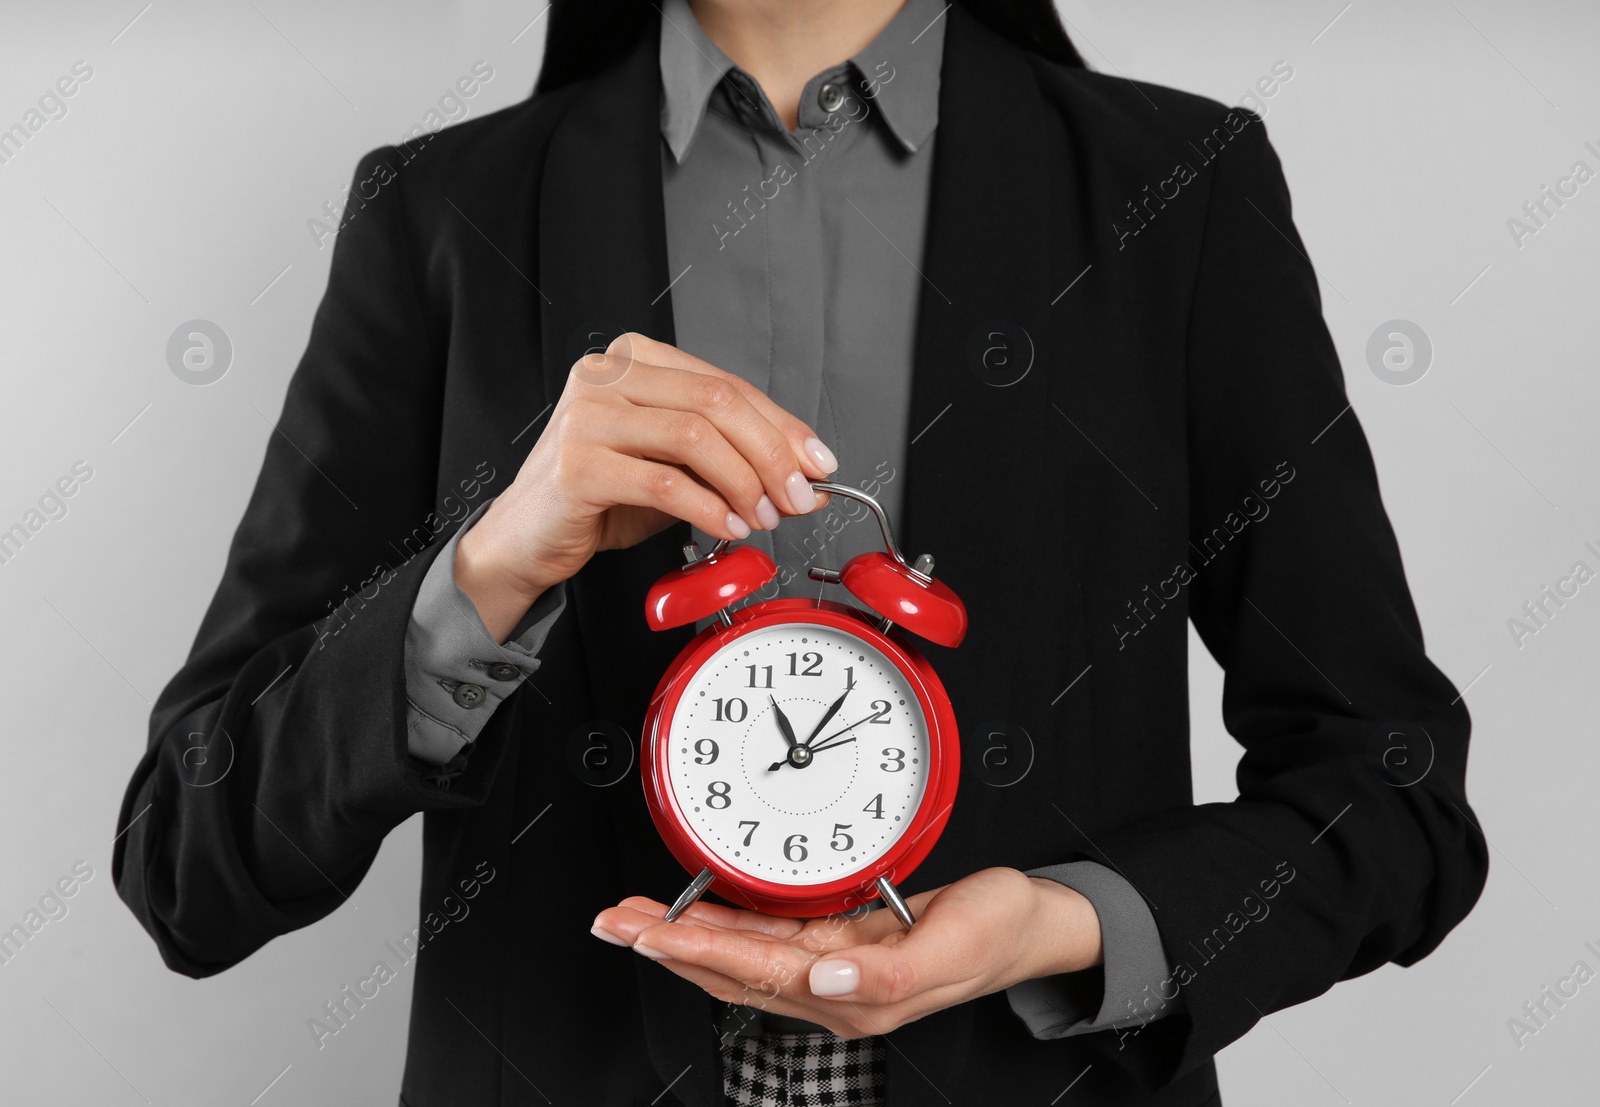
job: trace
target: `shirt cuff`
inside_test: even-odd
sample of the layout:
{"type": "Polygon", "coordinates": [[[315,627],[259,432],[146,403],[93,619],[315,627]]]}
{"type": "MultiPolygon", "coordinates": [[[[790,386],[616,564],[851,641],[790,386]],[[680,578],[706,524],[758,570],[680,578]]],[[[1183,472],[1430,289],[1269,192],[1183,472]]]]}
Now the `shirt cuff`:
{"type": "Polygon", "coordinates": [[[1104,964],[1091,969],[1025,981],[1005,990],[1009,1004],[1035,1039],[1050,1040],[1147,1023],[1181,1009],[1182,995],[1164,996],[1159,987],[1171,974],[1149,905],[1124,877],[1093,861],[1076,861],[1027,870],[1027,875],[1052,879],[1083,894],[1095,909],[1102,930],[1104,964]]]}
{"type": "Polygon", "coordinates": [[[484,502],[467,518],[429,568],[423,580],[409,621],[405,646],[408,750],[414,756],[433,765],[447,765],[477,737],[493,711],[541,665],[536,655],[567,603],[564,582],[543,592],[513,630],[513,637],[502,645],[492,638],[471,600],[454,582],[456,544],[493,500],[484,502]]]}

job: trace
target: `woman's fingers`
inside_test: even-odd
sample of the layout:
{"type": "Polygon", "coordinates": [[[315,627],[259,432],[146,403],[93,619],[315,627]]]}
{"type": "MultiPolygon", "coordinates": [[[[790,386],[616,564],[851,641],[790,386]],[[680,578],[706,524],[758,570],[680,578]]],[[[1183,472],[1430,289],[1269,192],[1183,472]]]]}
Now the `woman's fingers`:
{"type": "Polygon", "coordinates": [[[704,483],[717,491],[750,529],[772,529],[781,517],[766,492],[761,476],[708,418],[694,412],[629,405],[606,405],[603,416],[596,419],[599,441],[613,450],[647,459],[673,462],[693,471],[704,483]]]}
{"type": "MultiPolygon", "coordinates": [[[[598,915],[595,925],[601,936],[628,946],[718,998],[816,1022],[846,1036],[886,1032],[922,1015],[979,994],[979,984],[967,969],[973,936],[955,917],[925,919],[910,933],[885,909],[854,918],[838,915],[806,920],[787,919],[708,903],[696,903],[674,923],[665,923],[666,905],[644,897],[632,897],[598,915]]],[[[930,892],[911,898],[920,916],[938,893],[930,892]]]]}
{"type": "Polygon", "coordinates": [[[719,493],[699,483],[685,470],[676,466],[602,450],[587,471],[578,478],[580,493],[595,497],[594,502],[652,508],[687,522],[716,537],[737,540],[748,536],[750,530],[741,517],[719,493]]]}
{"type": "Polygon", "coordinates": [[[812,428],[739,376],[724,371],[677,348],[631,332],[621,335],[609,345],[606,356],[638,360],[675,373],[659,381],[656,374],[623,372],[616,382],[630,399],[659,406],[681,406],[712,418],[760,471],[775,501],[800,514],[817,507],[816,494],[809,488],[809,480],[824,478],[837,468],[837,461],[812,428]],[[779,441],[788,447],[786,455],[778,447],[779,441]]]}
{"type": "Polygon", "coordinates": [[[801,514],[815,507],[815,496],[801,467],[801,457],[794,443],[760,413],[730,375],[715,375],[667,367],[634,363],[641,371],[628,371],[613,386],[624,398],[641,407],[673,410],[700,415],[732,444],[758,474],[771,501],[788,514],[801,514]]]}
{"type": "MultiPolygon", "coordinates": [[[[743,930],[759,932],[784,941],[795,936],[807,925],[803,920],[784,918],[698,901],[679,917],[684,921],[725,930],[743,930]]],[[[645,897],[629,897],[615,907],[602,912],[600,918],[609,918],[641,928],[662,923],[668,909],[665,905],[645,897]],[[613,911],[628,913],[614,915],[613,911]]]]}

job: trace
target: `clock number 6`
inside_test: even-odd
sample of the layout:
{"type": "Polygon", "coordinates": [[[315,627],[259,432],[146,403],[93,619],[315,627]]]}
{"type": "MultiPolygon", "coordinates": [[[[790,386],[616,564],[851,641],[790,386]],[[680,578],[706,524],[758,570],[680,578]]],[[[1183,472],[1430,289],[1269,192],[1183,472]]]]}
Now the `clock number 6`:
{"type": "Polygon", "coordinates": [[[808,856],[808,851],[805,844],[808,840],[806,835],[797,833],[789,836],[784,842],[783,851],[785,858],[791,862],[800,862],[806,860],[808,856]]]}
{"type": "Polygon", "coordinates": [[[705,801],[707,806],[715,810],[722,810],[731,806],[730,786],[728,782],[720,781],[713,781],[709,786],[709,793],[705,801]],[[716,802],[719,798],[722,802],[720,804],[716,802]]]}

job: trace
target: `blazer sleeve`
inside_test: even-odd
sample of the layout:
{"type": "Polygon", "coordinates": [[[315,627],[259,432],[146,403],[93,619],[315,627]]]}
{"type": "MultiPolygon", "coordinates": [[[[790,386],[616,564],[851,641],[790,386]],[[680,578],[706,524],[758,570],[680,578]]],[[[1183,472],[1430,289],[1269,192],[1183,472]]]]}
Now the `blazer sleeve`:
{"type": "Polygon", "coordinates": [[[1195,806],[1139,821],[1096,839],[1101,853],[1150,899],[1172,971],[1151,987],[1161,999],[1182,993],[1187,1014],[1118,1033],[1113,1051],[1153,1085],[1181,1076],[1248,1031],[1259,1019],[1392,961],[1407,966],[1431,952],[1474,905],[1487,875],[1487,850],[1464,791],[1470,718],[1461,696],[1428,657],[1366,440],[1346,394],[1338,358],[1321,313],[1318,278],[1292,222],[1289,190],[1260,118],[1255,116],[1216,161],[1189,325],[1187,414],[1191,551],[1187,584],[1191,619],[1225,674],[1222,709],[1226,727],[1242,746],[1236,801],[1195,806]],[[1202,563],[1213,528],[1228,531],[1227,550],[1202,563]]]}
{"type": "Polygon", "coordinates": [[[435,508],[443,385],[443,325],[424,304],[407,241],[402,155],[389,147],[368,153],[356,170],[326,289],[216,590],[188,658],[153,706],[147,746],[125,794],[112,860],[118,892],[153,937],[169,967],[196,978],[227,969],[277,935],[316,921],[343,903],[364,875],[387,832],[416,812],[480,805],[500,758],[490,735],[460,777],[444,782],[408,755],[403,654],[409,619],[421,580],[443,544],[435,508]]]}

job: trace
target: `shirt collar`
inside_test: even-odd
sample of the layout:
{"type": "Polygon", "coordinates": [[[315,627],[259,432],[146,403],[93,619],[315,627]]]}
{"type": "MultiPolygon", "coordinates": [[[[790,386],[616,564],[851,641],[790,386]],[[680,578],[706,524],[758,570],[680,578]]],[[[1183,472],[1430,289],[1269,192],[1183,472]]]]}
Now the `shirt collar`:
{"type": "MultiPolygon", "coordinates": [[[[872,42],[850,59],[860,74],[856,92],[870,99],[902,147],[910,153],[921,147],[936,127],[946,8],[937,0],[906,0],[900,11],[872,42]]],[[[660,129],[676,161],[681,164],[688,155],[714,89],[736,65],[701,29],[686,0],[663,0],[659,60],[663,92],[660,129]]]]}

